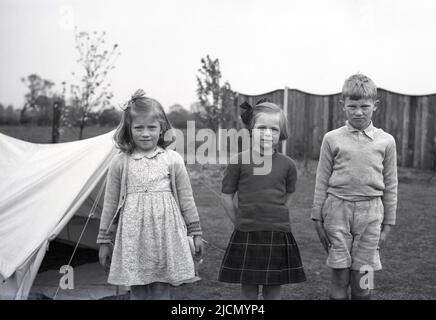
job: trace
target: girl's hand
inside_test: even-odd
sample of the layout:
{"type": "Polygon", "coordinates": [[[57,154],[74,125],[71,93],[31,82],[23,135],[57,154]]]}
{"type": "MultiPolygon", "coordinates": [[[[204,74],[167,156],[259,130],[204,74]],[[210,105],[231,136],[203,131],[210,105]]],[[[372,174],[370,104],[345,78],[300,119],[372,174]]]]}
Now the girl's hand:
{"type": "Polygon", "coordinates": [[[193,237],[194,244],[195,250],[195,258],[199,260],[202,259],[204,252],[204,245],[202,237],[197,235],[193,237]]]}
{"type": "Polygon", "coordinates": [[[392,227],[391,225],[387,225],[383,224],[378,245],[378,249],[380,250],[380,249],[384,243],[388,235],[389,234],[392,227]]]}
{"type": "Polygon", "coordinates": [[[101,244],[99,248],[99,260],[100,264],[104,269],[107,273],[109,271],[111,262],[111,249],[110,244],[101,244]]]}
{"type": "Polygon", "coordinates": [[[318,220],[316,221],[315,222],[316,230],[318,234],[319,239],[325,250],[328,253],[331,246],[331,243],[327,235],[323,226],[323,222],[318,220]]]}

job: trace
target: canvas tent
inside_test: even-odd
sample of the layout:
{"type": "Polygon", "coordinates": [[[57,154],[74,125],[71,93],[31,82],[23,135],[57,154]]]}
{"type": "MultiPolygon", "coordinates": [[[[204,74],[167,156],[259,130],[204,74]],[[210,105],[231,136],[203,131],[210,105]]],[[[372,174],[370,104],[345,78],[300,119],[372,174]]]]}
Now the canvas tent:
{"type": "Polygon", "coordinates": [[[99,203],[94,203],[104,187],[105,177],[109,163],[117,152],[112,141],[113,131],[87,140],[56,144],[37,144],[26,142],[0,134],[0,298],[15,299],[26,299],[50,241],[59,236],[66,240],[76,241],[91,210],[97,205],[96,215],[89,221],[88,228],[95,231],[87,232],[88,236],[80,242],[85,245],[94,246],[99,223],[99,217],[103,196],[100,197],[99,203]]]}

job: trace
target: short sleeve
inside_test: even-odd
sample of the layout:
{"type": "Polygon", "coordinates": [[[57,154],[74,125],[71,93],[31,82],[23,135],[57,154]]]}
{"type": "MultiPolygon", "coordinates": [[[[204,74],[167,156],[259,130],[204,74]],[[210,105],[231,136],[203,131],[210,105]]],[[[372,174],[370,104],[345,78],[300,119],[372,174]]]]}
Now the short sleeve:
{"type": "Polygon", "coordinates": [[[291,162],[288,169],[286,181],[286,191],[287,193],[291,193],[295,192],[296,188],[297,176],[297,172],[296,165],[293,163],[295,162],[291,162]]]}
{"type": "Polygon", "coordinates": [[[228,194],[232,194],[238,191],[238,187],[240,172],[240,167],[239,163],[237,164],[229,164],[226,169],[222,183],[222,193],[228,194]]]}

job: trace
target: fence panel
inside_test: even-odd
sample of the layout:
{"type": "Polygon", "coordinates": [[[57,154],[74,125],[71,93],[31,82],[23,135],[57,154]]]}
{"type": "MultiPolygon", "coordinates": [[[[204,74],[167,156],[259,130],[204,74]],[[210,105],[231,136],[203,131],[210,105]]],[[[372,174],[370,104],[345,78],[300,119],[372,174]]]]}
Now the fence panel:
{"type": "MultiPolygon", "coordinates": [[[[379,88],[378,93],[380,103],[372,118],[375,126],[381,128],[392,135],[396,139],[398,158],[398,164],[405,167],[410,167],[436,170],[436,94],[423,96],[412,96],[400,94],[379,88]]],[[[287,153],[293,157],[317,159],[319,155],[319,151],[324,133],[344,125],[346,118],[340,103],[341,97],[340,93],[329,95],[317,95],[300,91],[295,89],[281,89],[259,95],[249,95],[239,94],[235,101],[237,106],[246,101],[252,105],[264,97],[283,108],[284,104],[284,90],[288,90],[287,113],[290,137],[287,142],[287,153]]]]}

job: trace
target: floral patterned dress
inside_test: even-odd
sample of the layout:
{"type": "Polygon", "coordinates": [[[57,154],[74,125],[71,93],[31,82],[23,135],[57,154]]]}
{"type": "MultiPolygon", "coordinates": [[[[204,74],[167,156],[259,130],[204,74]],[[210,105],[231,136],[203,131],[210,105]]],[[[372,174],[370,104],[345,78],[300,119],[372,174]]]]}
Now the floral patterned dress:
{"type": "Polygon", "coordinates": [[[171,190],[170,173],[170,159],[167,152],[163,149],[158,147],[154,153],[148,156],[138,153],[133,153],[128,160],[127,187],[127,195],[124,207],[119,220],[108,281],[110,284],[128,286],[149,284],[155,282],[162,282],[177,285],[196,281],[194,264],[188,240],[186,228],[182,215],[171,190]]]}

